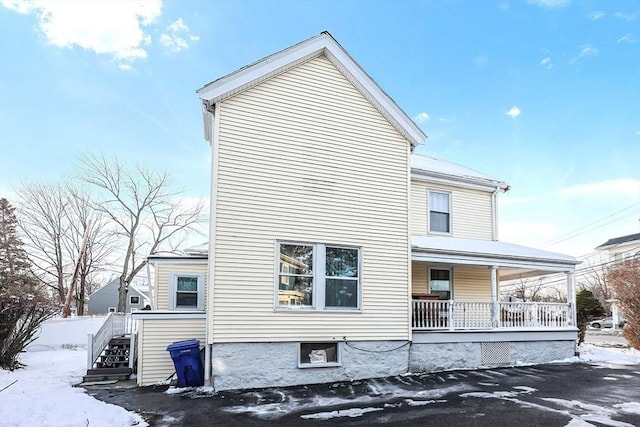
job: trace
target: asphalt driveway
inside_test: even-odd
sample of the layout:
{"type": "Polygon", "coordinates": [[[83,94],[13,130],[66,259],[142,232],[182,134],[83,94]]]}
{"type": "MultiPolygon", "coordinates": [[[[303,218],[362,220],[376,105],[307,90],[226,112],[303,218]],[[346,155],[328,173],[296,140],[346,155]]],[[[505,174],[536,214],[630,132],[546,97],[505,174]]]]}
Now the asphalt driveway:
{"type": "Polygon", "coordinates": [[[451,426],[572,426],[640,426],[640,365],[623,366],[574,363],[472,371],[456,371],[433,374],[409,375],[380,379],[317,385],[211,394],[205,389],[188,389],[178,393],[166,394],[167,386],[138,388],[125,384],[105,386],[86,386],[87,392],[96,398],[142,414],[151,426],[312,426],[320,425],[451,426]]]}

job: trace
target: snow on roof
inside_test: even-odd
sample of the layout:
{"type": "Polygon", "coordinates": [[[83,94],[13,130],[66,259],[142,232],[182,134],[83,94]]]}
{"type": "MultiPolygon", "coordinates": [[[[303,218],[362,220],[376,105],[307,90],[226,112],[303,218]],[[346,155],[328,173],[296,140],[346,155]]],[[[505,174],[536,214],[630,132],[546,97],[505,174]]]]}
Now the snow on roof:
{"type": "Polygon", "coordinates": [[[533,262],[537,261],[548,262],[570,265],[575,265],[581,263],[577,259],[571,256],[504,242],[483,240],[448,237],[412,236],[412,249],[420,251],[446,253],[454,255],[461,255],[510,259],[533,262]]]}
{"type": "Polygon", "coordinates": [[[420,174],[462,181],[495,187],[499,187],[505,191],[510,187],[507,183],[493,177],[463,166],[447,161],[420,154],[413,154],[411,157],[411,164],[412,172],[420,174]]]}
{"type": "Polygon", "coordinates": [[[631,234],[623,236],[610,239],[604,243],[596,247],[596,249],[602,249],[607,247],[635,241],[640,241],[640,233],[631,234]]]}
{"type": "Polygon", "coordinates": [[[205,139],[211,143],[212,138],[210,122],[206,117],[211,105],[256,85],[267,79],[284,72],[310,59],[325,55],[391,124],[410,142],[412,147],[425,143],[426,135],[415,123],[354,60],[329,32],[325,31],[320,34],[266,57],[207,84],[196,91],[203,103],[203,113],[205,117],[205,139]]]}
{"type": "Polygon", "coordinates": [[[455,163],[420,154],[413,154],[411,157],[411,167],[414,169],[430,172],[436,172],[450,175],[461,176],[498,182],[497,179],[469,168],[459,165],[455,163]]]}

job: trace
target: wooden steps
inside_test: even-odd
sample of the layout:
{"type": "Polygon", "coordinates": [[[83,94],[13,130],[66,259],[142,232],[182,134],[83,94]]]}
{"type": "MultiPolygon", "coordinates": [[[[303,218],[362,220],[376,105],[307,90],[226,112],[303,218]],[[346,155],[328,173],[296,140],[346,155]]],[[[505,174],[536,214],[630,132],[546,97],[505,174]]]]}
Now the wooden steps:
{"type": "Polygon", "coordinates": [[[83,376],[83,382],[90,382],[110,380],[128,380],[133,371],[129,367],[130,345],[130,338],[126,336],[119,336],[112,338],[107,346],[96,362],[94,368],[87,370],[87,375],[83,376]]]}

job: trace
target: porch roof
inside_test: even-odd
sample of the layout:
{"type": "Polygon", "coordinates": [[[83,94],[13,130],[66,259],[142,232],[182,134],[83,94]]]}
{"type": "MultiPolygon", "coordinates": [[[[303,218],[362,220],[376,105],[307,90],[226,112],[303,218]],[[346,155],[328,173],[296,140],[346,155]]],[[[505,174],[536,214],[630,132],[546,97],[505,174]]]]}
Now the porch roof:
{"type": "Polygon", "coordinates": [[[572,256],[504,242],[450,237],[412,236],[412,259],[418,261],[457,264],[494,266],[527,270],[527,275],[536,275],[545,272],[572,271],[581,262],[572,256]]]}

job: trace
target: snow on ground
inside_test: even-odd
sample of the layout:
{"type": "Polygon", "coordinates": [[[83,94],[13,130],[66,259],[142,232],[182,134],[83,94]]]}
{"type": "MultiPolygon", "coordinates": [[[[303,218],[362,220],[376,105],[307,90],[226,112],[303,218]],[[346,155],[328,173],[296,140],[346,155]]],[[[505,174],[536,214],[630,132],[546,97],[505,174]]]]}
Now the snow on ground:
{"type": "Polygon", "coordinates": [[[8,427],[34,427],[39,426],[62,427],[80,426],[101,427],[147,426],[139,415],[128,412],[124,408],[99,401],[87,394],[83,388],[77,388],[72,386],[81,382],[83,376],[86,372],[87,354],[86,350],[87,338],[86,332],[96,332],[103,319],[89,318],[71,318],[67,319],[52,319],[45,324],[39,337],[19,359],[27,367],[13,371],[0,370],[0,425],[8,427]]]}
{"type": "MultiPolygon", "coordinates": [[[[72,318],[68,319],[53,319],[45,324],[39,337],[19,359],[28,367],[11,372],[0,370],[0,418],[2,426],[20,427],[45,426],[58,427],[85,426],[96,427],[143,426],[147,425],[141,417],[118,406],[107,404],[88,395],[83,388],[72,387],[80,382],[86,368],[86,334],[96,332],[102,322],[101,318],[72,318]]],[[[381,410],[379,406],[371,406],[382,402],[381,396],[392,396],[405,399],[409,406],[423,406],[440,400],[433,400],[451,392],[463,394],[468,390],[463,387],[423,391],[409,395],[399,388],[388,389],[388,385],[371,381],[370,386],[372,395],[359,396],[355,399],[325,398],[308,399],[270,404],[228,407],[228,411],[238,413],[248,413],[259,418],[274,419],[293,411],[302,412],[318,408],[344,404],[358,404],[366,407],[340,409],[335,411],[306,414],[305,418],[320,420],[344,417],[360,417],[366,413],[381,410]]],[[[585,362],[601,364],[640,364],[640,351],[620,348],[604,348],[584,343],[580,348],[580,357],[574,357],[559,362],[585,362]]],[[[523,386],[508,392],[485,393],[481,396],[468,394],[467,397],[514,399],[519,401],[518,396],[536,391],[523,386]]],[[[628,413],[640,414],[640,403],[625,403],[616,410],[628,413]]],[[[570,426],[582,426],[585,420],[574,418],[570,426]]],[[[571,407],[574,402],[565,402],[562,406],[571,407]]],[[[607,415],[605,410],[593,412],[607,415]]],[[[555,400],[555,404],[563,403],[555,400]]]]}
{"type": "Polygon", "coordinates": [[[640,364],[640,351],[630,348],[620,348],[600,347],[590,344],[582,344],[579,348],[580,356],[568,359],[567,361],[594,363],[601,363],[617,365],[629,365],[640,364]]]}

